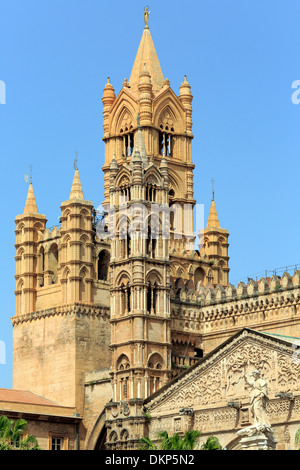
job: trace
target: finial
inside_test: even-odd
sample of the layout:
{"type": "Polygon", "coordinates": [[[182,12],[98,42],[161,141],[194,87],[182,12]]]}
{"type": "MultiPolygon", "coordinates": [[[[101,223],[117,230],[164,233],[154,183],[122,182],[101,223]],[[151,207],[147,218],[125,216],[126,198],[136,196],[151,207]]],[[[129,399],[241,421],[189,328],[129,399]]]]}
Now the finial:
{"type": "Polygon", "coordinates": [[[149,24],[149,14],[150,16],[149,6],[145,6],[144,13],[145,29],[149,29],[148,22],[149,24]]]}
{"type": "Polygon", "coordinates": [[[26,183],[30,182],[28,183],[32,184],[32,165],[30,165],[30,174],[28,175],[29,174],[24,175],[24,179],[26,183]]]}
{"type": "Polygon", "coordinates": [[[78,158],[78,151],[75,152],[76,157],[74,161],[74,169],[77,170],[78,170],[78,164],[77,166],[78,158]]]}
{"type": "Polygon", "coordinates": [[[215,182],[213,178],[212,179],[211,181],[212,185],[212,199],[214,202],[214,182],[215,182]]]}
{"type": "Polygon", "coordinates": [[[107,78],[107,83],[110,84],[110,77],[107,78]]]}

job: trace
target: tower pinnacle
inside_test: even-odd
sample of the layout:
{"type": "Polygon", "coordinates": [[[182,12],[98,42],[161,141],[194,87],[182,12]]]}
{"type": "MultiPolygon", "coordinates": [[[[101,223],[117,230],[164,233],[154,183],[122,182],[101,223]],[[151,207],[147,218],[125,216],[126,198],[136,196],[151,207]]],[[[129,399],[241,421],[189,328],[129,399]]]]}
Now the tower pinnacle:
{"type": "Polygon", "coordinates": [[[30,182],[28,191],[27,198],[24,210],[24,213],[38,213],[38,211],[35,196],[34,194],[32,182],[30,182]]]}
{"type": "Polygon", "coordinates": [[[76,166],[74,177],[69,200],[74,199],[84,199],[84,197],[80,179],[78,168],[76,166]]]}
{"type": "Polygon", "coordinates": [[[220,228],[220,225],[218,217],[215,202],[213,197],[211,204],[209,215],[207,223],[207,228],[220,228]]]}
{"type": "Polygon", "coordinates": [[[159,61],[153,41],[151,35],[148,24],[149,16],[149,12],[147,7],[145,7],[144,16],[145,22],[145,26],[141,40],[135,60],[132,70],[129,82],[130,87],[132,92],[137,92],[140,76],[145,70],[145,65],[147,71],[150,75],[153,88],[153,90],[156,94],[163,87],[164,79],[159,61]]]}

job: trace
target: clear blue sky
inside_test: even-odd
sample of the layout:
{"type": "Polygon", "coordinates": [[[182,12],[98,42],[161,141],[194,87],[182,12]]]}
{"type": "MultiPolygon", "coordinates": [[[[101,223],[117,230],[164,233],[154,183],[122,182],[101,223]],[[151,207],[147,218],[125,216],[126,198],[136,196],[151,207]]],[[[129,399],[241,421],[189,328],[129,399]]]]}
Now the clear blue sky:
{"type": "MultiPolygon", "coordinates": [[[[300,79],[299,45],[300,41],[300,0],[211,0],[207,1],[151,0],[150,28],[164,75],[177,94],[185,73],[192,87],[194,132],[193,159],[195,165],[195,198],[204,205],[207,218],[211,197],[211,178],[215,178],[215,199],[221,225],[230,231],[230,281],[235,281],[265,270],[300,263],[299,242],[300,225],[299,206],[300,106],[292,103],[292,82],[300,79]]],[[[128,80],[143,30],[143,10],[145,3],[140,1],[60,0],[2,0],[0,15],[0,79],[6,83],[6,105],[0,105],[1,204],[2,214],[1,245],[2,249],[0,340],[6,344],[6,365],[0,365],[0,387],[11,387],[12,367],[12,330],[10,317],[14,315],[15,265],[15,216],[23,212],[28,187],[24,181],[24,175],[33,165],[33,182],[39,211],[48,217],[48,226],[56,225],[60,214],[60,203],[68,198],[72,181],[75,150],[79,152],[79,168],[85,196],[97,206],[103,201],[103,184],[102,167],[104,156],[101,97],[108,75],[118,94],[125,76],[128,80]]]]}

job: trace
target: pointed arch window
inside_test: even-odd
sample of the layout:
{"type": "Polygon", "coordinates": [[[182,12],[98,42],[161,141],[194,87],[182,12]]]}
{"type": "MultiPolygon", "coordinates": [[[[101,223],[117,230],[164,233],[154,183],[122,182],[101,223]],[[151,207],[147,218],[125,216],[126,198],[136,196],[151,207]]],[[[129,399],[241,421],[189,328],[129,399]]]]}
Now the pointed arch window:
{"type": "Polygon", "coordinates": [[[157,189],[156,185],[151,183],[147,183],[146,188],[146,200],[150,202],[156,202],[157,194],[157,189]]]}
{"type": "Polygon", "coordinates": [[[105,250],[103,250],[99,253],[98,260],[98,280],[103,281],[107,281],[108,279],[110,257],[109,253],[105,250]]]}
{"type": "Polygon", "coordinates": [[[172,156],[173,146],[173,133],[174,131],[173,126],[170,130],[168,126],[164,127],[161,124],[160,128],[159,137],[159,154],[162,155],[168,156],[172,156]]]}
{"type": "Polygon", "coordinates": [[[149,257],[151,258],[155,258],[156,256],[157,238],[157,232],[151,230],[151,226],[149,224],[148,229],[147,248],[147,252],[149,257]]]}
{"type": "Polygon", "coordinates": [[[134,135],[132,131],[132,127],[131,125],[129,129],[127,126],[124,130],[123,127],[120,131],[121,134],[123,134],[123,147],[122,154],[123,152],[123,157],[126,158],[132,155],[134,147],[134,135]]]}
{"type": "Polygon", "coordinates": [[[49,266],[49,270],[52,276],[51,278],[51,282],[52,284],[56,284],[58,280],[58,257],[59,255],[58,248],[57,244],[53,244],[50,249],[49,252],[49,262],[48,260],[49,266]]]}

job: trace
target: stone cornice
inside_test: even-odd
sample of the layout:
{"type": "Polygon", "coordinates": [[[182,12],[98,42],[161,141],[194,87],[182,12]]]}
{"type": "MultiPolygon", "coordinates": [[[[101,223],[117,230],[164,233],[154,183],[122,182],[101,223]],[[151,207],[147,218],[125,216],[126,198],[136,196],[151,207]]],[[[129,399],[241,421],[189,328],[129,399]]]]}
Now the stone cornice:
{"type": "Polygon", "coordinates": [[[11,320],[13,326],[23,323],[55,316],[74,316],[78,317],[83,316],[98,317],[102,317],[108,319],[110,318],[110,311],[109,307],[84,304],[78,303],[66,305],[43,310],[22,315],[12,317],[11,320]]]}

